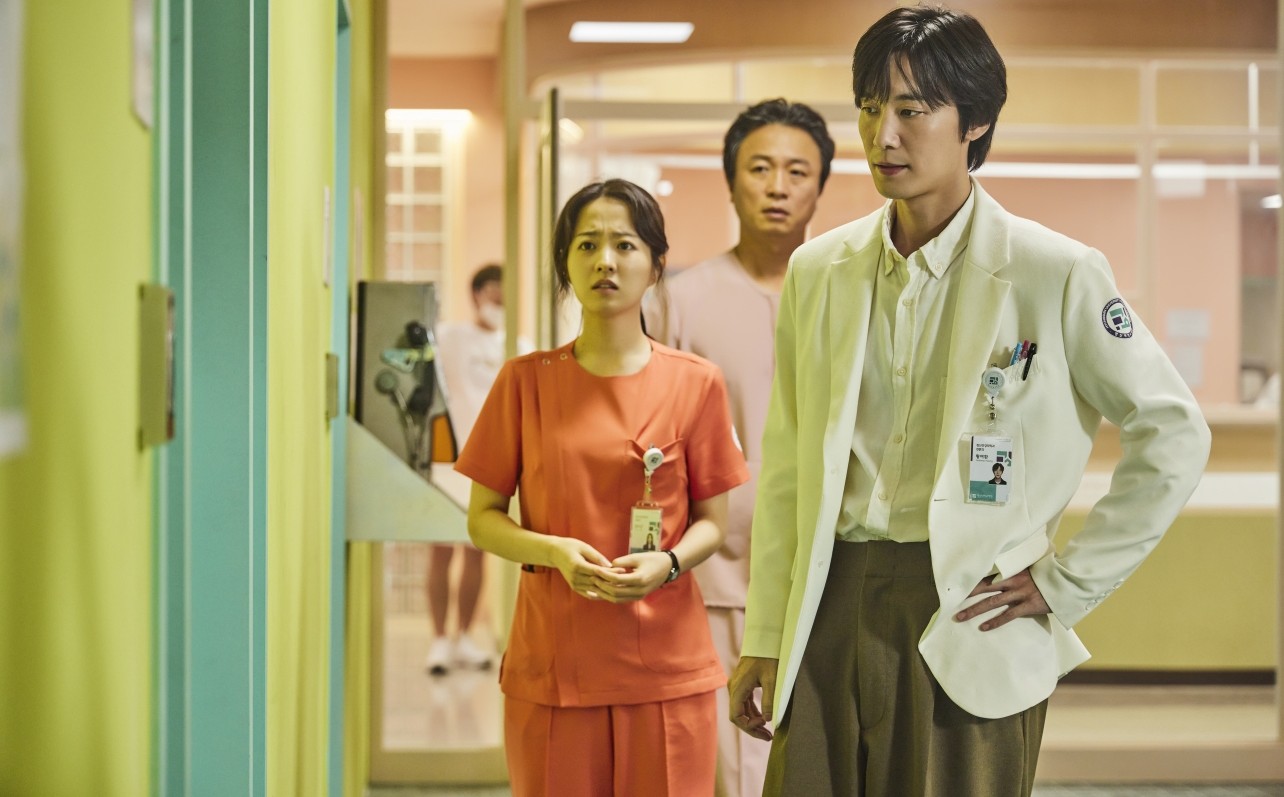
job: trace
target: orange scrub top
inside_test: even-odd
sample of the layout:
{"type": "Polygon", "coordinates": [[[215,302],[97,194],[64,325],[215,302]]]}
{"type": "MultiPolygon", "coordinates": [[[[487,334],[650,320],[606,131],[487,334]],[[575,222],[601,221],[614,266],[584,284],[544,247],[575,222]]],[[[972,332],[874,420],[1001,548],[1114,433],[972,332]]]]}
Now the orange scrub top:
{"type": "MultiPolygon", "coordinates": [[[[700,358],[653,342],[651,359],[639,373],[601,378],[583,370],[572,354],[572,345],[513,359],[503,366],[454,469],[484,486],[510,497],[518,486],[522,527],[533,531],[584,539],[610,560],[628,553],[631,507],[644,496],[643,452],[652,445],[664,451],[665,459],[652,476],[652,500],[663,507],[661,548],[673,548],[688,528],[690,502],[715,497],[748,480],[748,470],[733,431],[723,379],[716,366],[700,358]]],[[[574,707],[655,702],[707,692],[725,685],[725,675],[714,650],[698,585],[688,572],[639,601],[620,604],[588,600],[574,593],[556,569],[539,568],[537,572],[522,572],[509,642],[499,676],[504,694],[543,705],[574,707]]]]}

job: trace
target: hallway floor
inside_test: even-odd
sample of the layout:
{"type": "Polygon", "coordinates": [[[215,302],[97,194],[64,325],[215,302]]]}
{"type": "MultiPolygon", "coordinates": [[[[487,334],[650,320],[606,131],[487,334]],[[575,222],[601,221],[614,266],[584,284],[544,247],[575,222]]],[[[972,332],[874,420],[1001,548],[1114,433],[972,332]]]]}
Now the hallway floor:
{"type": "MultiPolygon", "coordinates": [[[[1146,785],[1142,784],[1122,785],[1063,785],[1049,784],[1036,786],[1033,797],[1284,797],[1284,784],[1236,785],[1146,785]]],[[[436,786],[432,787],[373,787],[368,793],[368,797],[511,797],[511,793],[506,786],[436,786]]]]}
{"type": "MultiPolygon", "coordinates": [[[[1045,749],[1106,741],[1145,739],[1176,743],[1211,738],[1230,743],[1274,739],[1278,720],[1273,686],[1110,686],[1066,685],[1058,689],[1052,698],[1044,740],[1045,749]]],[[[390,688],[385,701],[385,743],[402,751],[429,748],[440,750],[500,744],[502,705],[494,670],[479,672],[458,671],[442,677],[428,676],[423,669],[423,653],[427,644],[426,620],[399,618],[389,623],[386,674],[390,688]]],[[[1041,782],[1033,793],[1040,797],[1284,797],[1284,783],[1239,784],[1126,784],[1100,785],[1041,782]]],[[[367,797],[512,797],[507,785],[371,786],[367,797]]]]}
{"type": "MultiPolygon", "coordinates": [[[[1284,797],[1284,784],[1238,785],[1061,785],[1049,784],[1035,787],[1034,797],[1284,797]]],[[[506,786],[437,786],[433,787],[374,787],[368,793],[368,797],[512,797],[506,786]]]]}

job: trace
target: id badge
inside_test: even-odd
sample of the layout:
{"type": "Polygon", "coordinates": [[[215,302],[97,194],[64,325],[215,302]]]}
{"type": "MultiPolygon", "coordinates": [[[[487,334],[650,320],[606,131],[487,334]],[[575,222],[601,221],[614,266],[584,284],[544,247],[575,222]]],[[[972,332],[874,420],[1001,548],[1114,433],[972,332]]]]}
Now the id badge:
{"type": "Polygon", "coordinates": [[[657,551],[661,549],[662,516],[662,508],[657,504],[645,501],[640,501],[632,507],[629,552],[634,553],[652,551],[657,551]]]}
{"type": "Polygon", "coordinates": [[[1011,481],[1016,474],[1012,458],[1013,442],[1011,437],[997,435],[978,434],[970,436],[969,446],[970,454],[966,500],[971,503],[999,506],[1006,504],[1009,499],[1011,481]]]}

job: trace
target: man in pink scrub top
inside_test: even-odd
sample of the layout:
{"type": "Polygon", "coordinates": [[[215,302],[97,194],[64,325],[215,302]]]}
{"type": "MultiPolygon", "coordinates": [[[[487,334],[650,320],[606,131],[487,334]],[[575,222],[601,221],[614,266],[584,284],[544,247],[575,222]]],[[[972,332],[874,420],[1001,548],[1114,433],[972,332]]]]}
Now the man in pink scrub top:
{"type": "MultiPolygon", "coordinates": [[[[774,371],[774,336],[781,289],[791,254],[806,239],[808,226],[830,171],[835,147],[822,117],[807,105],[776,99],[754,105],[738,115],[725,136],[723,156],[725,174],[740,225],[739,242],[729,251],[695,265],[668,281],[667,291],[651,294],[644,306],[647,332],[660,342],[704,357],[720,367],[726,380],[732,417],[751,471],[751,481],[730,492],[727,538],[722,548],[695,572],[706,606],[716,648],[728,674],[735,667],[742,644],[745,600],[749,575],[749,541],[757,475],[761,466],[760,445],[774,371]]],[[[718,797],[757,797],[762,791],[769,745],[739,732],[727,719],[727,692],[719,690],[718,797]]]]}

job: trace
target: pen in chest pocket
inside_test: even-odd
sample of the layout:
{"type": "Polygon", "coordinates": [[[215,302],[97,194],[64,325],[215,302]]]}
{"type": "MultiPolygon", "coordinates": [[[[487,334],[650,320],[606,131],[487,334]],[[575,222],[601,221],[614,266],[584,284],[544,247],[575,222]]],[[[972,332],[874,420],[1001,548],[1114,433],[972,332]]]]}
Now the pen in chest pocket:
{"type": "Polygon", "coordinates": [[[1028,377],[1034,357],[1037,352],[1037,343],[1031,343],[1028,350],[1028,353],[1025,359],[1025,364],[1022,370],[1022,381],[1025,381],[1028,377]]]}
{"type": "Polygon", "coordinates": [[[1023,350],[1023,343],[1019,342],[1013,347],[1011,357],[1008,366],[1010,367],[1020,361],[1023,350]]]}

